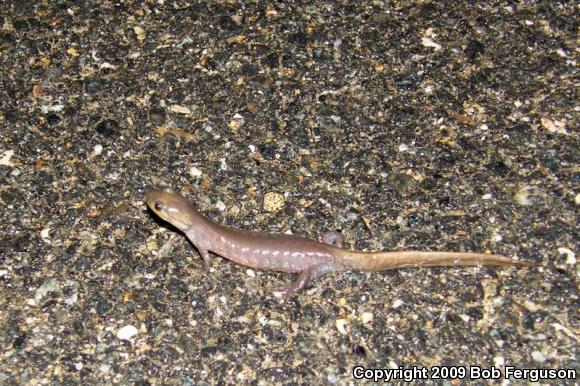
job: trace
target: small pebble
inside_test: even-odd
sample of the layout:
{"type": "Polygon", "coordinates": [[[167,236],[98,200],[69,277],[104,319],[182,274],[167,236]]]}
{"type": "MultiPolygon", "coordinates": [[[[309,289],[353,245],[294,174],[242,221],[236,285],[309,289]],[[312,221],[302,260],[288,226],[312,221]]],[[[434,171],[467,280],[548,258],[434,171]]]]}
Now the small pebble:
{"type": "Polygon", "coordinates": [[[237,113],[233,116],[233,119],[228,123],[228,127],[233,131],[237,131],[239,129],[244,125],[245,121],[244,117],[237,113]]]}
{"type": "Polygon", "coordinates": [[[283,208],[285,200],[283,195],[279,193],[273,192],[269,192],[265,194],[263,206],[264,210],[271,212],[276,212],[283,208]]]}
{"type": "Polygon", "coordinates": [[[575,253],[571,250],[568,248],[560,247],[559,249],[558,247],[558,252],[563,255],[566,255],[566,263],[570,265],[572,265],[576,264],[576,262],[575,253]]]}
{"type": "Polygon", "coordinates": [[[197,177],[195,178],[202,176],[203,172],[198,168],[194,166],[190,168],[189,172],[192,177],[197,177]]]}
{"type": "Polygon", "coordinates": [[[441,45],[435,42],[430,38],[426,37],[425,37],[421,39],[422,44],[426,47],[434,48],[435,50],[439,50],[443,47],[441,45]]]}
{"type": "Polygon", "coordinates": [[[145,32],[143,28],[139,26],[134,26],[133,29],[139,41],[144,41],[146,37],[146,36],[145,32]]]}
{"type": "Polygon", "coordinates": [[[47,228],[42,229],[40,233],[41,237],[45,243],[50,243],[50,227],[45,227],[47,228]]]}
{"type": "Polygon", "coordinates": [[[529,300],[525,300],[524,302],[524,306],[528,311],[532,312],[536,312],[541,310],[542,308],[533,302],[529,300]]]}
{"type": "Polygon", "coordinates": [[[225,202],[224,204],[221,200],[218,200],[215,205],[218,210],[220,211],[224,211],[226,208],[225,202]]]}
{"type": "Polygon", "coordinates": [[[173,112],[183,114],[190,114],[191,112],[192,111],[188,108],[184,106],[177,105],[173,105],[170,107],[170,111],[173,112]]]}
{"type": "Polygon", "coordinates": [[[331,373],[327,375],[327,381],[331,384],[336,384],[337,382],[337,378],[336,374],[332,373],[331,373]]]}
{"type": "Polygon", "coordinates": [[[347,328],[347,320],[345,319],[337,319],[335,324],[340,334],[346,335],[347,333],[346,326],[347,328]]]}
{"type": "Polygon", "coordinates": [[[403,305],[405,303],[400,299],[395,299],[392,304],[391,307],[395,309],[396,309],[403,305]]]}
{"type": "Polygon", "coordinates": [[[10,158],[14,155],[14,151],[12,150],[7,150],[0,155],[0,165],[5,166],[12,167],[16,165],[10,161],[10,158]]]}
{"type": "Polygon", "coordinates": [[[93,152],[93,156],[97,156],[102,154],[103,148],[103,146],[99,144],[98,144],[94,146],[93,152]]]}
{"type": "Polygon", "coordinates": [[[118,330],[118,331],[116,335],[118,339],[123,340],[129,340],[133,337],[138,334],[138,332],[137,328],[131,325],[127,325],[118,330]]]}
{"type": "Polygon", "coordinates": [[[363,312],[361,315],[361,320],[363,324],[366,324],[372,322],[374,319],[374,314],[370,312],[363,312]]]}
{"type": "Polygon", "coordinates": [[[537,351],[533,351],[531,355],[533,360],[538,363],[542,363],[545,362],[546,358],[545,357],[541,352],[537,351]]]}
{"type": "Polygon", "coordinates": [[[543,117],[542,119],[541,117],[541,123],[542,127],[543,127],[550,132],[554,133],[565,134],[567,133],[566,128],[566,122],[562,120],[558,121],[559,120],[551,120],[553,119],[543,117]]]}
{"type": "Polygon", "coordinates": [[[60,288],[60,282],[55,278],[52,278],[48,279],[37,289],[35,293],[34,300],[37,302],[43,298],[49,293],[58,291],[60,288]]]}

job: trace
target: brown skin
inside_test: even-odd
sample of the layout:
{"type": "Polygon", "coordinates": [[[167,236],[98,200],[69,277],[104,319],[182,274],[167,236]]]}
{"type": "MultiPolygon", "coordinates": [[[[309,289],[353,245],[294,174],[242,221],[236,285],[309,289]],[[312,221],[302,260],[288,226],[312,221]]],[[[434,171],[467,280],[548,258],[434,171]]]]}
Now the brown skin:
{"type": "Polygon", "coordinates": [[[323,239],[324,243],[292,235],[275,234],[245,231],[221,226],[199,213],[194,206],[179,194],[157,190],[152,190],[146,193],[145,201],[151,210],[158,216],[182,231],[196,248],[203,260],[205,273],[209,271],[211,264],[209,257],[210,251],[236,263],[253,268],[295,273],[300,273],[296,280],[275,293],[278,296],[284,296],[301,290],[311,281],[326,273],[350,271],[378,271],[409,267],[494,265],[503,266],[535,266],[531,263],[515,261],[509,258],[497,255],[474,253],[403,251],[397,252],[358,252],[341,249],[342,236],[335,232],[327,233],[323,239]]]}

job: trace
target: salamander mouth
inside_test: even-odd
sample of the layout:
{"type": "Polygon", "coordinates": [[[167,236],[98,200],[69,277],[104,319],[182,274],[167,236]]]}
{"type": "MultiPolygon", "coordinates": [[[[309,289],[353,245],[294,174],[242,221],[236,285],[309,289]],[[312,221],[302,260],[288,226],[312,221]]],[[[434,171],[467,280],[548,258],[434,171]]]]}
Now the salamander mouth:
{"type": "Polygon", "coordinates": [[[186,215],[182,212],[181,207],[184,205],[178,200],[179,196],[174,193],[158,190],[150,190],[145,195],[144,201],[151,211],[162,220],[168,223],[179,230],[184,231],[190,227],[186,215]]]}

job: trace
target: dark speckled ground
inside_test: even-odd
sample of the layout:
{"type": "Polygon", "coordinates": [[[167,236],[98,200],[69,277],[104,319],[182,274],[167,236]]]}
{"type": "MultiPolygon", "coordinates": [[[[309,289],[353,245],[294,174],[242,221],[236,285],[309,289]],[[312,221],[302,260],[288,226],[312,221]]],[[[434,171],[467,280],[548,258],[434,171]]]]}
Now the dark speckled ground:
{"type": "Polygon", "coordinates": [[[578,188],[577,10],[572,2],[541,1],[492,7],[483,3],[376,2],[362,6],[315,1],[267,6],[230,1],[201,3],[162,0],[97,2],[83,9],[78,2],[4,2],[0,14],[0,384],[107,384],[350,383],[354,365],[379,368],[457,366],[577,369],[578,317],[577,225],[580,200],[578,188]],[[146,189],[154,187],[179,190],[215,221],[248,229],[295,233],[315,238],[328,229],[343,230],[350,248],[491,251],[543,264],[541,269],[421,269],[369,274],[351,273],[325,276],[299,295],[281,303],[270,290],[290,279],[289,275],[252,271],[215,257],[210,281],[199,274],[200,261],[193,248],[151,216],[141,200],[146,189]],[[272,212],[263,208],[280,199],[283,194],[283,207],[272,212]]]}

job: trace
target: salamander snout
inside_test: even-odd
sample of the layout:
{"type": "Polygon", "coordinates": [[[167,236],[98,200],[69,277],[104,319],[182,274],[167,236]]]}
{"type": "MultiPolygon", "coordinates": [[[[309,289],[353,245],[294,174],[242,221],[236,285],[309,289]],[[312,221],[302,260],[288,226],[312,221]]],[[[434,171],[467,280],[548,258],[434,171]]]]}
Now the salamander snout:
{"type": "Polygon", "coordinates": [[[195,214],[195,210],[191,206],[184,197],[176,193],[158,190],[149,190],[145,196],[145,201],[148,206],[157,216],[173,225],[182,231],[189,228],[194,220],[193,214],[195,214]]]}

